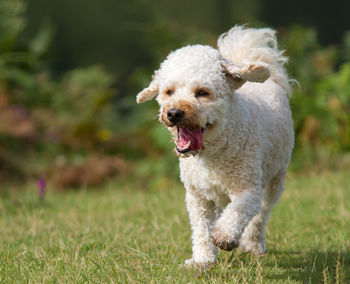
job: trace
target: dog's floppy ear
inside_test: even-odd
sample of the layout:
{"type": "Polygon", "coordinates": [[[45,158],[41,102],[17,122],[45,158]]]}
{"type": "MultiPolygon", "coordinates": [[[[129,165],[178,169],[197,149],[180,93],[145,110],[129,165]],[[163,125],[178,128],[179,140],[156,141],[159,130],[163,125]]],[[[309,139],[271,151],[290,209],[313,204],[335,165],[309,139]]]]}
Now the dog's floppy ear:
{"type": "Polygon", "coordinates": [[[270,71],[265,63],[260,62],[247,65],[239,64],[241,65],[231,63],[226,60],[222,60],[221,63],[223,67],[226,74],[230,76],[233,80],[232,79],[233,88],[237,89],[243,85],[247,81],[254,82],[258,82],[262,83],[270,77],[270,71]]]}
{"type": "Polygon", "coordinates": [[[153,76],[152,75],[152,80],[147,88],[143,89],[140,93],[139,92],[136,99],[137,103],[141,103],[152,99],[158,94],[159,89],[157,76],[157,72],[156,70],[153,76]]]}

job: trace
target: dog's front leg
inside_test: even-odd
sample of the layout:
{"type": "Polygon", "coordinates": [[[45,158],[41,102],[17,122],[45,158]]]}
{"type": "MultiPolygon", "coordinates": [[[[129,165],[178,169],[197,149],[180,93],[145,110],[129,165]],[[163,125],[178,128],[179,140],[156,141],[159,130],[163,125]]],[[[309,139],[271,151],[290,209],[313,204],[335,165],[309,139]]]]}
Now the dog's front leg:
{"type": "Polygon", "coordinates": [[[239,246],[239,240],[245,228],[253,217],[261,211],[262,195],[261,188],[254,187],[245,190],[237,195],[230,196],[231,202],[227,206],[218,220],[215,225],[212,234],[212,240],[214,244],[224,250],[230,251],[239,246]]]}
{"type": "Polygon", "coordinates": [[[215,263],[217,254],[217,248],[212,242],[210,238],[210,233],[214,222],[216,218],[216,208],[214,202],[207,200],[199,195],[191,188],[186,190],[186,204],[189,214],[192,231],[192,249],[193,253],[192,258],[185,261],[185,265],[189,266],[194,265],[206,266],[212,263],[215,263]]]}

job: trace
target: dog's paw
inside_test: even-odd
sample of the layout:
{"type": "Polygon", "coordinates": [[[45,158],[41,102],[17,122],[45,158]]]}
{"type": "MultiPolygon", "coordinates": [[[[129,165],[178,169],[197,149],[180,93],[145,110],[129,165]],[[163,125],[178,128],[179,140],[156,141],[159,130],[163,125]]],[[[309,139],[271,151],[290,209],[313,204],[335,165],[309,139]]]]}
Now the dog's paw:
{"type": "Polygon", "coordinates": [[[223,250],[230,251],[231,251],[239,246],[239,242],[238,239],[217,227],[215,227],[213,231],[211,236],[212,238],[212,242],[218,247],[223,250]]]}
{"type": "Polygon", "coordinates": [[[251,253],[255,255],[261,255],[267,252],[264,244],[262,242],[258,242],[249,240],[242,240],[242,239],[240,240],[239,249],[242,253],[243,252],[251,253]]]}
{"type": "Polygon", "coordinates": [[[196,261],[192,258],[190,259],[185,260],[184,267],[184,268],[188,269],[192,268],[207,269],[208,269],[215,265],[215,261],[196,261]]]}

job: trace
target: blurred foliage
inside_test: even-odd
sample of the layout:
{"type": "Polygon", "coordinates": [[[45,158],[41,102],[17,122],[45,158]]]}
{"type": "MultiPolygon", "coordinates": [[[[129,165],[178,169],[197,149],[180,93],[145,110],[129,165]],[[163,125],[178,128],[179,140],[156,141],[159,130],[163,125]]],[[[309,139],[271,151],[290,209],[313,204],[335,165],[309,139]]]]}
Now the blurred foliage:
{"type": "Polygon", "coordinates": [[[94,66],[73,70],[64,74],[62,79],[53,80],[46,62],[46,56],[53,34],[53,28],[46,23],[29,42],[20,42],[20,36],[24,26],[23,14],[25,9],[23,1],[1,0],[0,4],[2,15],[0,29],[0,174],[12,173],[16,176],[24,176],[35,174],[37,170],[42,170],[39,162],[28,163],[24,161],[41,160],[37,157],[47,157],[47,162],[61,153],[70,153],[75,152],[85,156],[89,151],[99,150],[102,144],[111,139],[114,113],[111,101],[116,94],[116,90],[112,88],[113,76],[98,66],[94,66]]]}
{"type": "MultiPolygon", "coordinates": [[[[304,169],[308,167],[333,167],[334,163],[339,161],[339,155],[348,154],[350,149],[350,71],[348,33],[342,45],[322,47],[317,40],[317,34],[311,29],[306,29],[296,25],[287,31],[281,31],[281,46],[287,50],[287,55],[291,58],[288,66],[291,77],[296,79],[301,87],[295,86],[291,101],[296,134],[296,143],[293,160],[292,167],[296,169],[304,169]]],[[[350,157],[345,155],[344,161],[350,157]]]]}
{"type": "MultiPolygon", "coordinates": [[[[168,52],[186,44],[198,43],[215,45],[217,34],[243,15],[257,26],[266,26],[256,18],[262,6],[255,1],[248,1],[235,12],[229,1],[221,0],[219,4],[209,1],[203,2],[203,15],[199,12],[193,15],[197,19],[212,14],[210,21],[191,23],[191,13],[184,13],[183,21],[189,25],[181,25],[169,15],[173,12],[182,10],[178,5],[172,4],[173,10],[163,12],[165,6],[147,3],[141,0],[133,0],[133,5],[118,2],[100,7],[117,11],[118,17],[91,19],[91,15],[95,12],[93,6],[87,6],[82,18],[80,30],[74,26],[75,14],[64,13],[60,2],[40,2],[44,8],[49,6],[65,15],[65,20],[47,19],[37,24],[37,29],[28,31],[28,23],[25,18],[26,6],[22,0],[0,0],[0,180],[12,174],[17,178],[38,175],[69,164],[82,164],[85,160],[90,161],[89,168],[98,155],[118,155],[134,164],[134,174],[141,179],[158,183],[167,183],[166,178],[178,176],[177,160],[172,152],[173,147],[167,130],[157,122],[157,105],[155,101],[140,105],[135,105],[135,94],[148,83],[153,70],[157,68],[168,52]],[[78,63],[86,67],[65,71],[59,60],[78,63]],[[87,66],[91,62],[104,62],[113,74],[97,65],[87,66]],[[88,36],[89,41],[77,38],[83,29],[88,36]],[[56,48],[66,44],[66,51],[56,48]],[[115,31],[117,37],[111,38],[110,32],[115,31]],[[227,10],[219,9],[220,5],[231,8],[227,10]],[[67,38],[62,38],[62,30],[66,32],[67,38]],[[250,7],[255,12],[249,13],[250,7]]],[[[278,29],[279,43],[290,58],[288,70],[292,78],[297,80],[291,100],[296,132],[296,144],[291,168],[298,170],[308,168],[335,166],[339,161],[338,157],[346,157],[350,149],[350,32],[345,32],[342,44],[324,46],[320,44],[315,29],[298,26],[278,29]]],[[[78,3],[64,0],[65,5],[74,11],[80,7],[78,3]]],[[[109,161],[100,168],[107,168],[111,161],[101,157],[101,161],[109,161]]],[[[195,7],[188,4],[189,11],[195,7]]],[[[31,10],[31,21],[35,14],[31,10]]],[[[83,165],[74,167],[80,170],[83,165]]]]}

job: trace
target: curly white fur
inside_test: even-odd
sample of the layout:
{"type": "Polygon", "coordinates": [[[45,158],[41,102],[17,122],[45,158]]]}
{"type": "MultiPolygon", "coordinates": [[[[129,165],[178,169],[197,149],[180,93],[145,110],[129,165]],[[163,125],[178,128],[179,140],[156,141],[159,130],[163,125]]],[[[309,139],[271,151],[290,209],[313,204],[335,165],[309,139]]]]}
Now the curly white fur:
{"type": "Polygon", "coordinates": [[[228,58],[235,64],[244,63],[258,62],[258,61],[266,63],[268,65],[271,72],[271,79],[281,86],[289,94],[291,90],[286,72],[283,66],[289,59],[283,55],[284,52],[278,49],[277,42],[274,30],[268,28],[260,29],[245,29],[241,26],[236,26],[227,32],[221,35],[218,40],[218,48],[223,57],[228,58]]]}
{"type": "Polygon", "coordinates": [[[270,211],[279,198],[284,188],[284,179],[294,143],[293,126],[288,98],[290,91],[289,80],[283,65],[287,60],[282,51],[278,50],[274,31],[270,29],[247,29],[237,26],[218,38],[218,50],[208,46],[197,45],[184,47],[171,53],[156,72],[149,87],[138,94],[137,101],[142,102],[157,96],[160,107],[160,119],[168,128],[176,142],[178,138],[177,128],[184,125],[172,125],[167,117],[167,111],[172,108],[182,108],[185,112],[185,117],[182,123],[188,127],[205,129],[201,151],[191,151],[187,153],[179,153],[181,179],[186,189],[186,202],[192,229],[192,241],[193,257],[185,263],[204,265],[216,262],[217,247],[228,250],[238,247],[243,250],[259,254],[265,252],[265,227],[270,211]],[[208,96],[202,97],[196,95],[197,89],[206,90],[208,96]]]}

